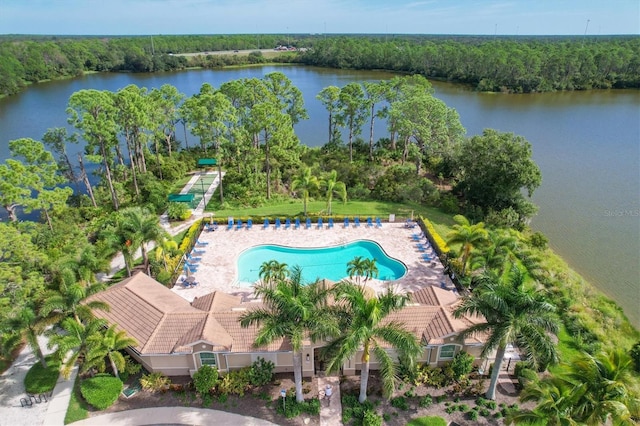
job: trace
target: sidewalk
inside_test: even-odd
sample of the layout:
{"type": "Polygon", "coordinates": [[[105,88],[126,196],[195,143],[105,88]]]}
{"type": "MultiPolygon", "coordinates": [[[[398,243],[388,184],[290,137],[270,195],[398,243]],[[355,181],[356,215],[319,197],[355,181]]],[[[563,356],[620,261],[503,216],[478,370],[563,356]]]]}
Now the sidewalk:
{"type": "Polygon", "coordinates": [[[340,388],[339,377],[335,376],[325,376],[323,377],[318,377],[318,385],[319,397],[321,405],[320,414],[320,426],[342,426],[342,412],[340,388]],[[325,397],[327,386],[331,386],[331,397],[325,397]]]}
{"type": "Polygon", "coordinates": [[[151,408],[131,410],[103,415],[73,423],[74,426],[91,426],[98,425],[121,426],[146,425],[184,425],[205,426],[210,425],[227,426],[233,426],[237,425],[246,426],[271,426],[275,424],[264,420],[232,413],[214,410],[185,407],[158,407],[151,408]]]}

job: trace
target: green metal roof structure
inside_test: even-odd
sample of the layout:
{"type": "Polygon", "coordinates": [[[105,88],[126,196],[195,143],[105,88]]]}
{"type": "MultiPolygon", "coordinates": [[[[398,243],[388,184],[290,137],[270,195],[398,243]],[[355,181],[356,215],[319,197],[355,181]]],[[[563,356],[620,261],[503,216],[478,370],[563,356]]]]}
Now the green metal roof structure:
{"type": "Polygon", "coordinates": [[[167,197],[169,202],[192,203],[194,199],[194,194],[193,194],[187,193],[189,194],[171,194],[167,197]]]}
{"type": "Polygon", "coordinates": [[[203,159],[199,159],[197,164],[199,168],[200,167],[213,166],[217,165],[217,160],[214,158],[201,158],[203,159]]]}

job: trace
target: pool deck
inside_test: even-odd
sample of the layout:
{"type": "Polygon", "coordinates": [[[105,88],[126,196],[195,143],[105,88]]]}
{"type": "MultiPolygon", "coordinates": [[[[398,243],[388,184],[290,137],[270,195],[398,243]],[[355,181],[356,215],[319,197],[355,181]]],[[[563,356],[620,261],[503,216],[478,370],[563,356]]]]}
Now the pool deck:
{"type": "MultiPolygon", "coordinates": [[[[421,232],[419,228],[406,228],[404,222],[396,223],[383,222],[381,227],[368,227],[363,222],[358,228],[351,224],[349,228],[344,228],[342,223],[336,223],[332,229],[328,229],[326,222],[323,229],[317,229],[315,222],[308,230],[303,223],[299,229],[284,229],[284,223],[277,230],[272,223],[269,228],[263,229],[262,223],[253,225],[252,229],[235,229],[227,230],[226,219],[217,218],[219,225],[216,231],[203,231],[198,240],[209,244],[196,248],[205,252],[197,255],[201,260],[197,262],[198,268],[193,275],[198,285],[194,287],[184,288],[179,281],[172,290],[189,301],[214,291],[218,291],[241,296],[246,302],[255,299],[252,288],[237,283],[237,259],[242,251],[255,246],[265,244],[274,244],[295,247],[323,247],[346,244],[360,239],[376,241],[388,255],[403,262],[407,267],[408,271],[406,275],[396,281],[367,280],[366,285],[378,292],[385,291],[387,287],[391,286],[400,292],[412,292],[431,285],[441,286],[443,282],[448,289],[455,288],[447,275],[443,273],[443,266],[432,251],[426,251],[435,259],[429,263],[421,258],[424,253],[419,251],[412,235],[421,232]]],[[[344,259],[346,263],[352,259],[344,259]]]]}

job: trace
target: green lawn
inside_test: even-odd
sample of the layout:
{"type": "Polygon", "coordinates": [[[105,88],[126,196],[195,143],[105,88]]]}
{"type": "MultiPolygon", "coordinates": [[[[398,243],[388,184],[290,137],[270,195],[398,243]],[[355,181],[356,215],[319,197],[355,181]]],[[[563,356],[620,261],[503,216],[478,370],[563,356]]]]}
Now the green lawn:
{"type": "Polygon", "coordinates": [[[77,376],[75,381],[68,408],[65,417],[64,424],[68,424],[71,423],[88,418],[88,411],[89,407],[85,400],[81,397],[80,386],[81,379],[77,376]]]}
{"type": "Polygon", "coordinates": [[[425,416],[427,417],[422,417],[411,420],[406,426],[446,426],[447,424],[446,420],[441,417],[433,416],[425,416]]]}
{"type": "MultiPolygon", "coordinates": [[[[443,213],[438,209],[417,204],[384,202],[378,201],[351,201],[344,203],[338,201],[332,204],[332,214],[339,216],[358,216],[362,218],[371,217],[379,217],[384,221],[388,220],[390,214],[396,214],[396,221],[402,221],[410,217],[413,211],[414,218],[421,215],[429,218],[439,232],[448,229],[453,222],[450,215],[443,213]]],[[[255,208],[231,208],[214,211],[216,218],[261,216],[284,217],[303,217],[303,205],[301,200],[288,200],[280,203],[272,203],[268,205],[255,208]]],[[[326,215],[326,201],[310,201],[307,206],[307,212],[308,216],[326,215]]],[[[208,209],[212,208],[210,203],[208,209]]]]}

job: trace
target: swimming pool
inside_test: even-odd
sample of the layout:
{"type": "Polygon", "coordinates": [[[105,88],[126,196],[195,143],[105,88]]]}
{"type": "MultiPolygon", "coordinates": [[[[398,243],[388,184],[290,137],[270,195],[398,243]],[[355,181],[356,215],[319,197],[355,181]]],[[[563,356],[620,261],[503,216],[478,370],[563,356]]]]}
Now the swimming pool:
{"type": "Polygon", "coordinates": [[[287,264],[289,268],[297,265],[302,267],[303,282],[312,282],[318,279],[328,279],[334,281],[339,281],[347,277],[347,263],[357,256],[369,259],[375,258],[379,273],[377,279],[384,280],[397,280],[406,274],[407,270],[406,266],[401,262],[388,256],[384,251],[381,246],[373,241],[365,240],[358,240],[345,245],[317,248],[297,248],[275,245],[262,245],[250,248],[241,253],[237,262],[239,274],[238,281],[240,285],[251,285],[259,280],[259,270],[262,263],[272,260],[287,264]]]}

